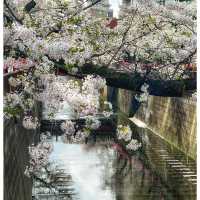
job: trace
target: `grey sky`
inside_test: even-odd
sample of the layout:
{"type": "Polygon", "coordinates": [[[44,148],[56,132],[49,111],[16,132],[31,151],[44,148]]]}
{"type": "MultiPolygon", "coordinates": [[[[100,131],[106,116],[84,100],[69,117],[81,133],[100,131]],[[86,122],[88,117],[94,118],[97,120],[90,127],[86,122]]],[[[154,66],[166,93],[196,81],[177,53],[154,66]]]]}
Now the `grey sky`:
{"type": "Polygon", "coordinates": [[[110,3],[112,10],[113,8],[113,14],[116,18],[118,15],[119,9],[119,5],[120,5],[122,0],[109,0],[109,5],[110,3]]]}

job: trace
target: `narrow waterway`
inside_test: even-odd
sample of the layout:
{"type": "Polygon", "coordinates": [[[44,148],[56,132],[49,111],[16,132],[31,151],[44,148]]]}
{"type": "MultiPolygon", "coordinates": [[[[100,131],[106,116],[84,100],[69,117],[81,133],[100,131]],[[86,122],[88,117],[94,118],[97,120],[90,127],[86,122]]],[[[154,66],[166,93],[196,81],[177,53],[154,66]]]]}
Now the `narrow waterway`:
{"type": "Polygon", "coordinates": [[[71,144],[64,141],[62,136],[57,137],[53,136],[50,140],[54,144],[54,149],[50,157],[50,162],[52,165],[56,165],[58,170],[62,171],[62,175],[58,174],[57,179],[54,183],[54,187],[58,192],[52,192],[52,186],[40,187],[41,188],[36,187],[38,183],[33,187],[33,194],[35,198],[40,200],[47,199],[70,199],[74,200],[78,199],[83,200],[134,200],[132,199],[143,200],[147,199],[152,200],[190,200],[195,199],[195,183],[190,181],[189,179],[193,169],[192,162],[185,159],[184,155],[182,153],[182,166],[175,162],[181,157],[181,153],[169,148],[168,144],[164,145],[158,141],[152,146],[152,139],[156,139],[151,133],[147,133],[146,138],[142,138],[148,143],[148,145],[136,153],[131,155],[125,150],[122,145],[116,142],[116,140],[109,135],[98,135],[95,141],[91,138],[87,144],[71,144]],[[69,177],[64,181],[63,177],[69,177]],[[188,177],[184,177],[184,175],[189,175],[188,177]],[[162,155],[165,155],[164,160],[162,155]],[[166,157],[170,158],[171,155],[171,159],[167,159],[166,157]],[[182,169],[183,171],[176,171],[182,169]]]}
{"type": "MultiPolygon", "coordinates": [[[[78,199],[83,200],[150,200],[191,200],[196,199],[196,163],[192,159],[188,157],[173,146],[163,140],[147,129],[138,127],[127,119],[125,115],[117,113],[119,112],[115,95],[112,90],[107,95],[108,100],[113,103],[115,114],[115,118],[106,124],[107,128],[103,127],[102,130],[95,133],[95,137],[91,136],[87,144],[72,144],[65,141],[60,131],[58,133],[59,125],[56,129],[55,123],[59,124],[62,119],[72,119],[73,115],[68,104],[63,101],[63,108],[56,113],[53,123],[46,123],[46,131],[48,127],[52,134],[50,141],[53,143],[54,149],[50,157],[50,163],[58,168],[62,173],[55,175],[58,181],[54,183],[56,192],[47,186],[46,190],[37,186],[36,182],[33,187],[33,196],[37,199],[70,199],[74,200],[78,199]],[[117,141],[115,135],[116,132],[115,127],[121,123],[130,125],[135,138],[142,143],[142,148],[134,153],[127,152],[122,144],[117,141]]],[[[44,108],[43,117],[46,121],[46,113],[48,113],[48,108],[44,108]]]]}
{"type": "MultiPolygon", "coordinates": [[[[55,163],[65,172],[65,176],[70,175],[70,185],[67,186],[73,189],[73,194],[68,191],[69,199],[94,200],[116,200],[149,199],[172,199],[173,196],[164,184],[162,184],[160,179],[149,170],[140,159],[140,155],[130,156],[121,148],[120,144],[115,143],[113,139],[105,136],[97,138],[96,142],[91,141],[87,144],[67,144],[62,141],[61,135],[56,142],[55,136],[52,139],[54,150],[50,158],[50,162],[55,163]]],[[[60,190],[59,194],[54,195],[50,192],[46,194],[35,194],[37,199],[64,199],[64,195],[66,198],[66,188],[64,190],[60,190]]],[[[57,189],[66,187],[65,183],[62,186],[58,184],[57,189]]]]}
{"type": "MultiPolygon", "coordinates": [[[[43,117],[41,129],[45,127],[45,131],[51,131],[51,136],[48,141],[53,144],[53,151],[50,156],[48,170],[44,171],[43,180],[39,179],[29,179],[23,174],[28,161],[28,147],[33,140],[27,140],[32,137],[23,127],[18,127],[13,121],[13,125],[6,129],[11,136],[5,131],[6,147],[4,150],[7,155],[11,155],[6,158],[5,173],[6,192],[5,199],[12,200],[16,199],[23,200],[34,200],[135,200],[196,200],[196,162],[152,132],[145,128],[138,127],[114,107],[114,115],[102,123],[102,128],[92,134],[87,143],[79,143],[73,144],[63,139],[62,132],[59,128],[62,120],[73,119],[73,114],[70,109],[70,106],[63,102],[63,108],[57,112],[53,121],[48,121],[47,115],[48,111],[48,107],[43,106],[43,117]],[[116,139],[116,127],[120,124],[125,124],[130,126],[135,139],[142,143],[142,148],[135,152],[129,152],[124,148],[124,144],[116,139]],[[7,153],[8,146],[12,147],[7,153]],[[14,175],[19,173],[19,176],[14,175]],[[13,133],[15,129],[15,136],[13,133]],[[25,140],[20,139],[25,138],[25,140]]],[[[108,94],[108,99],[114,106],[118,103],[114,92],[108,94]]]]}

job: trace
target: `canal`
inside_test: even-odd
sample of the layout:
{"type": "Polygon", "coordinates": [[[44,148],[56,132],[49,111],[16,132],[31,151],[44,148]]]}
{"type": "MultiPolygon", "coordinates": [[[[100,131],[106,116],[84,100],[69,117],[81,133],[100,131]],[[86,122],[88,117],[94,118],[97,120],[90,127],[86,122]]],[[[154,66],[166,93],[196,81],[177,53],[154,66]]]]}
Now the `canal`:
{"type": "MultiPolygon", "coordinates": [[[[12,139],[8,140],[13,147],[10,156],[14,155],[16,151],[23,153],[23,156],[19,156],[20,160],[20,164],[15,163],[15,161],[9,161],[4,174],[6,183],[5,194],[5,200],[30,200],[28,199],[37,200],[77,200],[134,200],[196,200],[196,162],[191,158],[175,147],[167,142],[147,128],[137,126],[123,113],[115,105],[115,95],[110,94],[108,89],[107,99],[114,105],[114,114],[108,119],[101,118],[101,127],[96,131],[92,132],[87,141],[73,143],[65,139],[59,125],[65,120],[73,118],[70,107],[64,103],[63,109],[58,111],[55,118],[50,121],[47,119],[48,107],[43,106],[42,122],[39,133],[33,135],[19,147],[20,141],[16,141],[16,147],[18,144],[18,149],[11,144],[12,139]],[[38,140],[37,134],[47,131],[51,133],[47,141],[53,145],[53,150],[49,158],[49,162],[47,167],[41,171],[42,176],[29,179],[23,174],[25,167],[29,161],[27,148],[32,143],[31,137],[36,141],[38,140]],[[126,149],[123,141],[118,140],[116,136],[116,127],[121,124],[130,126],[133,138],[141,142],[142,147],[135,151],[130,151],[126,149]],[[16,176],[14,184],[11,182],[13,175],[20,172],[20,176],[16,176]],[[21,191],[20,196],[18,191],[21,191]]],[[[20,133],[26,135],[26,139],[28,133],[20,133]]]]}

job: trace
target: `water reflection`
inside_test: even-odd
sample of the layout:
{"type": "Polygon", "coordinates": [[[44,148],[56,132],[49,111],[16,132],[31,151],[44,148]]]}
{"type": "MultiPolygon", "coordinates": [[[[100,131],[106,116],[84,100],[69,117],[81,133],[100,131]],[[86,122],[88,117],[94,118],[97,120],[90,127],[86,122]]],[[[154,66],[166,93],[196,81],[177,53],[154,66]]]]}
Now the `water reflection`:
{"type": "Polygon", "coordinates": [[[112,160],[114,156],[114,150],[110,149],[105,149],[98,145],[94,148],[90,146],[82,144],[66,144],[61,141],[54,142],[54,151],[50,159],[53,161],[59,162],[64,166],[66,171],[71,174],[73,181],[73,186],[77,194],[76,198],[84,200],[101,200],[99,199],[110,200],[115,199],[115,195],[113,191],[109,187],[109,183],[106,187],[105,182],[105,177],[109,181],[113,173],[112,160]]]}
{"type": "MultiPolygon", "coordinates": [[[[69,104],[67,103],[69,102],[64,101],[60,103],[60,107],[59,109],[54,115],[53,119],[55,120],[70,119],[74,118],[74,114],[69,104]]],[[[49,112],[48,104],[47,106],[44,102],[43,107],[43,114],[42,118],[45,119],[49,119],[49,115],[50,111],[49,112]]]]}
{"type": "MultiPolygon", "coordinates": [[[[73,188],[74,194],[70,199],[91,200],[117,200],[150,199],[154,200],[159,199],[172,199],[172,195],[170,193],[157,176],[153,175],[149,169],[145,167],[144,163],[140,159],[139,155],[130,156],[123,148],[120,144],[115,143],[112,138],[104,137],[97,138],[96,142],[91,140],[86,144],[68,144],[64,143],[60,135],[57,141],[53,137],[54,150],[50,157],[50,162],[58,164],[70,178],[70,188],[73,188]]],[[[63,199],[63,196],[58,198],[59,194],[54,196],[54,198],[47,198],[50,199],[63,199]]],[[[41,194],[39,199],[43,199],[41,194]]]]}

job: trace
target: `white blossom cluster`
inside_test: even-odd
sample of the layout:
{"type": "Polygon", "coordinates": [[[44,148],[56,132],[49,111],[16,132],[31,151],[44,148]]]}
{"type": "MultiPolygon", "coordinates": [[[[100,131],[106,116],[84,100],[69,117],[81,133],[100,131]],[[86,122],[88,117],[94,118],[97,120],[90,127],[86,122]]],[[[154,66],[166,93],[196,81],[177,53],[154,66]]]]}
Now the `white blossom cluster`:
{"type": "Polygon", "coordinates": [[[101,126],[101,122],[97,119],[93,117],[95,116],[87,116],[86,119],[86,123],[85,127],[89,129],[95,130],[99,128],[101,126]]]}
{"type": "Polygon", "coordinates": [[[23,83],[24,89],[23,87],[24,92],[28,93],[30,95],[34,94],[35,86],[36,86],[34,82],[35,81],[33,81],[28,80],[23,83]]]}
{"type": "Polygon", "coordinates": [[[75,115],[76,119],[78,117],[83,117],[89,115],[95,115],[99,112],[100,106],[99,100],[100,96],[100,90],[105,87],[105,80],[98,76],[96,77],[92,76],[88,76],[84,79],[82,83],[79,82],[75,80],[69,80],[63,79],[59,77],[55,77],[51,76],[50,79],[44,77],[43,80],[43,84],[45,81],[45,89],[42,93],[38,94],[36,98],[41,101],[45,102],[49,108],[52,108],[52,112],[54,112],[61,106],[61,102],[66,101],[70,106],[70,107],[75,115]]]}
{"type": "Polygon", "coordinates": [[[72,75],[73,74],[77,74],[78,72],[78,68],[76,67],[72,67],[71,70],[72,75]]]}
{"type": "MultiPolygon", "coordinates": [[[[15,41],[14,39],[16,45],[20,45],[19,44],[23,46],[23,48],[25,48],[25,46],[30,46],[32,41],[32,40],[36,38],[36,33],[33,29],[29,27],[29,28],[23,25],[18,25],[20,24],[16,23],[13,26],[14,31],[15,31],[14,37],[15,41]],[[18,42],[20,41],[24,41],[22,43],[18,42]]],[[[19,49],[23,51],[24,49],[19,49]]]]}
{"type": "Polygon", "coordinates": [[[122,140],[120,139],[122,139],[126,141],[126,142],[130,140],[131,140],[132,135],[132,131],[130,127],[128,126],[118,125],[117,130],[117,135],[118,139],[122,140]]]}
{"type": "Polygon", "coordinates": [[[41,168],[46,166],[49,162],[49,156],[50,154],[53,150],[53,145],[47,141],[47,138],[48,136],[44,134],[42,134],[40,143],[35,146],[29,146],[29,153],[30,157],[29,166],[26,166],[26,168],[24,174],[29,177],[31,177],[32,174],[38,173],[41,169],[41,168]]]}
{"type": "Polygon", "coordinates": [[[13,118],[11,117],[15,117],[19,118],[20,114],[20,109],[21,111],[20,107],[22,104],[22,100],[21,96],[18,95],[20,94],[15,93],[11,92],[13,93],[7,93],[4,97],[4,102],[3,100],[4,106],[4,117],[8,119],[13,118]]]}
{"type": "Polygon", "coordinates": [[[49,80],[51,76],[52,76],[54,75],[50,73],[51,71],[54,67],[54,63],[51,61],[45,56],[43,57],[42,58],[42,59],[40,63],[35,66],[34,75],[34,76],[39,77],[40,77],[40,79],[44,78],[44,75],[49,75],[45,78],[49,77],[48,78],[49,80]]]}
{"type": "Polygon", "coordinates": [[[67,101],[70,105],[77,117],[83,117],[87,115],[94,115],[98,113],[99,107],[99,100],[98,96],[93,95],[89,94],[85,94],[79,93],[80,94],[70,93],[72,94],[68,94],[66,99],[67,101]]]}
{"type": "Polygon", "coordinates": [[[142,103],[143,102],[147,102],[149,94],[148,90],[149,86],[149,85],[145,83],[141,86],[141,91],[143,92],[139,95],[135,95],[135,98],[137,101],[142,103]]]}
{"type": "Polygon", "coordinates": [[[80,130],[74,135],[76,136],[71,137],[72,144],[73,143],[84,143],[86,138],[88,137],[88,136],[85,131],[80,130]]]}
{"type": "Polygon", "coordinates": [[[79,143],[83,143],[85,142],[87,137],[89,136],[90,132],[89,130],[83,129],[84,130],[79,130],[73,135],[69,135],[64,133],[64,135],[62,135],[62,141],[65,143],[71,143],[69,144],[73,143],[74,144],[79,143]]]}
{"type": "MultiPolygon", "coordinates": [[[[5,58],[4,63],[4,71],[11,72],[16,70],[27,69],[35,65],[34,77],[40,78],[40,83],[45,86],[45,90],[41,93],[35,94],[35,85],[27,76],[23,80],[11,77],[8,82],[11,86],[16,87],[22,84],[24,92],[34,96],[35,99],[45,102],[53,114],[60,107],[60,102],[65,101],[69,103],[75,114],[75,118],[89,116],[87,115],[95,116],[99,111],[100,104],[99,102],[100,90],[105,87],[105,80],[97,76],[87,76],[81,85],[78,81],[68,81],[62,80],[53,75],[49,75],[54,66],[53,61],[63,61],[67,68],[69,64],[74,66],[78,65],[81,66],[88,63],[110,66],[112,64],[122,60],[125,50],[135,57],[131,67],[137,72],[144,73],[149,70],[153,70],[148,74],[161,78],[172,79],[175,73],[175,78],[184,73],[182,62],[190,62],[196,53],[196,6],[195,1],[190,4],[183,3],[169,4],[162,6],[148,0],[142,0],[134,1],[133,5],[117,20],[116,25],[112,27],[113,20],[108,22],[102,18],[91,17],[80,1],[71,1],[35,0],[36,6],[28,15],[24,10],[24,6],[30,1],[24,0],[8,0],[12,14],[5,5],[5,14],[13,19],[13,13],[22,23],[14,22],[10,24],[5,24],[4,35],[5,58]],[[44,77],[43,74],[48,74],[48,78],[44,77]],[[26,57],[21,59],[21,54],[26,57]]],[[[33,100],[29,99],[26,104],[22,93],[8,93],[5,98],[5,103],[9,108],[15,108],[20,105],[24,110],[33,106],[33,100]]],[[[135,150],[141,146],[135,140],[131,140],[132,132],[129,126],[124,126],[120,125],[117,131],[118,139],[124,139],[126,142],[131,141],[126,148],[135,150]]],[[[42,163],[46,163],[48,151],[44,144],[40,147],[31,147],[30,152],[33,158],[32,165],[37,165],[40,156],[44,156],[42,163]]],[[[28,129],[35,129],[38,125],[38,120],[30,116],[25,116],[23,120],[23,126],[28,129]]],[[[95,129],[101,125],[97,119],[86,118],[86,128],[95,129]]],[[[143,85],[141,89],[143,93],[135,98],[140,102],[146,101],[148,96],[148,85],[143,85]]],[[[66,133],[70,134],[75,131],[72,122],[68,121],[61,126],[66,133]]],[[[76,142],[84,140],[87,135],[84,131],[78,131],[75,135],[74,139],[76,142]]],[[[108,102],[103,103],[108,107],[103,111],[104,117],[109,117],[112,113],[112,105],[108,102]]],[[[77,67],[72,67],[73,74],[77,72],[77,67]]]]}
{"type": "Polygon", "coordinates": [[[34,106],[34,100],[32,98],[28,98],[24,99],[23,97],[22,101],[21,106],[22,107],[24,111],[30,111],[34,106]]]}
{"type": "Polygon", "coordinates": [[[132,138],[132,131],[130,127],[131,126],[128,126],[118,125],[117,130],[117,136],[119,140],[124,140],[125,142],[129,142],[126,146],[127,149],[130,150],[136,151],[137,150],[143,145],[137,141],[139,140],[133,139],[132,138]]]}
{"type": "Polygon", "coordinates": [[[139,140],[131,139],[130,143],[126,146],[127,149],[135,151],[139,149],[142,145],[142,144],[137,141],[139,140]]]}
{"type": "Polygon", "coordinates": [[[81,143],[85,141],[85,140],[89,135],[92,130],[96,130],[97,129],[101,126],[101,122],[96,118],[93,116],[86,116],[85,119],[85,124],[82,128],[78,128],[78,125],[74,124],[76,123],[71,121],[72,120],[67,120],[61,124],[61,131],[62,129],[64,133],[63,138],[64,142],[68,142],[70,141],[72,143],[81,143]],[[76,125],[78,129],[76,131],[75,127],[76,125]]]}
{"type": "Polygon", "coordinates": [[[67,42],[68,37],[66,40],[62,38],[62,40],[60,41],[54,41],[46,44],[45,49],[45,53],[51,58],[58,61],[61,59],[64,59],[67,54],[68,54],[69,46],[67,42]]]}
{"type": "MultiPolygon", "coordinates": [[[[74,1],[54,1],[50,0],[46,1],[35,1],[36,5],[29,16],[22,7],[25,6],[27,1],[20,1],[19,6],[16,6],[16,1],[8,0],[11,11],[22,20],[21,24],[14,21],[12,25],[5,25],[5,35],[4,46],[9,47],[8,56],[13,57],[18,50],[28,57],[40,63],[43,57],[47,56],[51,59],[59,61],[62,60],[67,65],[77,65],[82,66],[85,64],[90,63],[109,66],[114,63],[114,64],[123,59],[124,49],[134,55],[134,59],[133,68],[140,73],[145,73],[146,61],[153,69],[149,76],[157,76],[161,78],[178,78],[173,74],[184,75],[184,69],[182,69],[181,63],[185,62],[189,63],[196,53],[196,1],[189,3],[168,3],[164,6],[158,4],[154,1],[140,0],[135,1],[120,17],[117,22],[112,20],[108,22],[105,18],[96,18],[91,16],[90,12],[84,9],[84,2],[74,1]],[[112,23],[117,23],[113,27],[112,23]]],[[[12,15],[8,8],[4,10],[8,16],[12,15]]],[[[78,70],[75,66],[73,74],[78,70]]]]}
{"type": "Polygon", "coordinates": [[[103,112],[101,113],[105,116],[104,117],[108,118],[113,114],[113,110],[112,105],[110,102],[106,101],[104,101],[104,107],[105,105],[103,112]]]}
{"type": "Polygon", "coordinates": [[[18,117],[24,112],[30,111],[33,107],[34,105],[34,101],[32,97],[32,92],[34,91],[34,87],[33,83],[29,82],[23,75],[20,75],[15,78],[11,76],[8,80],[10,86],[15,87],[19,87],[18,89],[24,88],[22,89],[24,90],[19,91],[15,88],[16,90],[12,92],[8,93],[4,96],[4,116],[9,118],[14,117],[18,117]]]}
{"type": "Polygon", "coordinates": [[[67,120],[61,124],[61,129],[65,132],[63,133],[70,136],[74,135],[75,131],[75,123],[70,120],[67,120]]]}
{"type": "Polygon", "coordinates": [[[4,69],[5,69],[9,72],[13,72],[15,71],[29,69],[29,68],[34,66],[36,64],[33,61],[28,58],[26,59],[21,58],[17,59],[11,58],[13,57],[9,57],[5,59],[4,62],[4,69]]]}
{"type": "Polygon", "coordinates": [[[19,94],[12,92],[14,93],[7,93],[5,97],[4,98],[4,105],[6,105],[10,107],[15,107],[21,104],[21,99],[19,95],[19,94]]]}
{"type": "Polygon", "coordinates": [[[103,117],[109,118],[113,113],[113,111],[104,111],[101,113],[105,116],[103,117]]]}
{"type": "Polygon", "coordinates": [[[23,119],[22,124],[24,128],[31,130],[31,129],[35,129],[39,126],[39,122],[36,116],[35,118],[31,116],[25,116],[23,119]]]}
{"type": "Polygon", "coordinates": [[[85,79],[84,77],[84,81],[82,87],[82,91],[87,94],[88,93],[95,95],[98,95],[99,94],[99,90],[104,88],[106,85],[106,80],[100,77],[101,76],[96,76],[96,77],[92,75],[88,75],[85,79]]]}
{"type": "Polygon", "coordinates": [[[40,75],[36,77],[39,77],[38,81],[39,87],[41,87],[46,88],[48,84],[52,82],[54,79],[55,81],[56,75],[55,74],[41,73],[42,74],[38,74],[40,75]]]}

